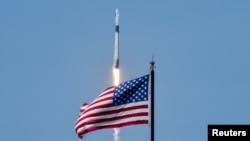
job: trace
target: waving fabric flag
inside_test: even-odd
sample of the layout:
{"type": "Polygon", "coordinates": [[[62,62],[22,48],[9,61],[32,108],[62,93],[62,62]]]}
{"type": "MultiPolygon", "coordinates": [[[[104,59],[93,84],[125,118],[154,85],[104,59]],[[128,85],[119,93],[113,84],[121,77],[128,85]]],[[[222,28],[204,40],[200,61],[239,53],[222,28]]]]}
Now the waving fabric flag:
{"type": "Polygon", "coordinates": [[[110,128],[116,128],[130,125],[139,124],[147,124],[149,120],[148,111],[148,95],[149,75],[145,75],[145,76],[128,81],[123,83],[116,87],[110,87],[103,91],[92,103],[88,104],[84,103],[80,109],[80,112],[78,118],[75,123],[75,128],[76,132],[81,139],[84,134],[92,131],[101,129],[110,128]]]}

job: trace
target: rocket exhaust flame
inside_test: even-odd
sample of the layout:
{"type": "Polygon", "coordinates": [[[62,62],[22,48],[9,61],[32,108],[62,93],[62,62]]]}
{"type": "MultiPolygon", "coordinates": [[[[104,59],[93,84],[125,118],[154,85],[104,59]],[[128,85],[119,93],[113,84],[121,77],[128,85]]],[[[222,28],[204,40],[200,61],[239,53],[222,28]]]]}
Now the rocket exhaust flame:
{"type": "Polygon", "coordinates": [[[116,86],[118,86],[120,82],[119,77],[120,73],[119,69],[115,68],[113,70],[113,83],[114,81],[113,85],[116,86]]]}
{"type": "MultiPolygon", "coordinates": [[[[119,78],[120,74],[120,70],[117,68],[113,68],[113,80],[114,84],[112,85],[117,86],[118,86],[120,82],[119,78]]],[[[120,141],[119,136],[119,132],[120,132],[119,128],[114,128],[113,137],[114,135],[114,141],[120,141]]]]}
{"type": "MultiPolygon", "coordinates": [[[[120,74],[120,70],[118,68],[114,68],[113,71],[113,78],[114,86],[118,86],[120,82],[119,78],[120,74]]],[[[113,137],[114,135],[114,141],[120,141],[119,136],[119,132],[120,132],[119,128],[114,128],[113,137]]]]}

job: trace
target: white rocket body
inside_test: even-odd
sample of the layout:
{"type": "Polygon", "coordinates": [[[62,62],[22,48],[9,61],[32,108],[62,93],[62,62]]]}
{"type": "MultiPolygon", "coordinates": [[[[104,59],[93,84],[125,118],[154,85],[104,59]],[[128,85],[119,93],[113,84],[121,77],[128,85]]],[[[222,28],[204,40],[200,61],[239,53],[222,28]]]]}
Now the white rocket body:
{"type": "Polygon", "coordinates": [[[115,33],[114,48],[114,68],[119,68],[119,11],[117,8],[115,11],[115,33]]]}

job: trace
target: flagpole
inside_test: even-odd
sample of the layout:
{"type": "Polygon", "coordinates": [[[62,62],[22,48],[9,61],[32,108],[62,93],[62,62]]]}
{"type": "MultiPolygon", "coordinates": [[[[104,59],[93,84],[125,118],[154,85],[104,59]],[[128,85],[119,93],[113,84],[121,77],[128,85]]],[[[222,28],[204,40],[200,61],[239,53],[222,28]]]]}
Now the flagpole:
{"type": "Polygon", "coordinates": [[[151,128],[151,132],[150,130],[151,134],[151,141],[154,141],[154,70],[155,66],[154,65],[155,63],[152,58],[152,61],[149,63],[151,64],[150,69],[150,79],[151,77],[150,81],[150,85],[151,83],[150,88],[150,95],[151,93],[150,98],[151,96],[150,105],[150,116],[151,122],[150,120],[151,128]]]}

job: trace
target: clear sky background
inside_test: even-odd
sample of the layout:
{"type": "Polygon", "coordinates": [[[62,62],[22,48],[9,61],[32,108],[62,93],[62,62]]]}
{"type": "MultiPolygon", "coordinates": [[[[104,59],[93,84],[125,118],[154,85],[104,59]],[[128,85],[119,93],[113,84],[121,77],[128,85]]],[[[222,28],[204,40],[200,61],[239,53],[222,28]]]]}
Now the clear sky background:
{"type": "MultiPolygon", "coordinates": [[[[116,8],[120,8],[120,58],[121,80],[126,81],[149,73],[149,63],[153,55],[156,62],[155,77],[156,112],[155,119],[156,141],[164,140],[169,141],[207,141],[207,124],[250,124],[250,17],[250,0],[176,0],[154,1],[66,0],[0,0],[0,141],[80,141],[74,130],[74,123],[78,115],[79,109],[83,102],[90,102],[107,87],[112,85],[112,76],[114,33],[114,12],[116,8]]],[[[137,125],[121,128],[120,141],[149,141],[149,125],[137,125]]],[[[84,141],[113,141],[113,129],[108,129],[91,132],[84,137],[84,141]]]]}

